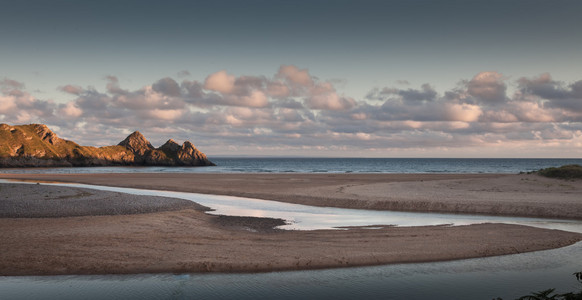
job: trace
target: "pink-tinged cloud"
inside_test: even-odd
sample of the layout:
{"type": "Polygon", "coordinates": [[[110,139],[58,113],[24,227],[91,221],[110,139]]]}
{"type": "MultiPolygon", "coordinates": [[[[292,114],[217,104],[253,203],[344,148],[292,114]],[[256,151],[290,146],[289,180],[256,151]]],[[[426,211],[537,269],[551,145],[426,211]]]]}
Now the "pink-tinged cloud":
{"type": "Polygon", "coordinates": [[[83,110],[78,107],[75,103],[76,102],[69,102],[61,106],[58,111],[63,116],[67,118],[76,118],[80,117],[83,113],[83,110]]]}
{"type": "Polygon", "coordinates": [[[146,86],[136,91],[128,91],[120,95],[115,95],[111,97],[111,102],[120,107],[137,110],[156,109],[182,109],[186,107],[185,100],[179,97],[168,96],[167,94],[156,91],[152,86],[146,86]]]}
{"type": "Polygon", "coordinates": [[[17,106],[15,100],[16,100],[14,96],[0,96],[0,114],[6,114],[11,113],[15,108],[16,110],[17,106]]]}
{"type": "Polygon", "coordinates": [[[309,94],[305,101],[306,106],[312,109],[323,110],[347,110],[352,108],[356,106],[356,102],[352,98],[344,97],[340,97],[335,90],[332,84],[328,82],[317,84],[317,85],[310,89],[309,94]]]}
{"type": "Polygon", "coordinates": [[[267,94],[272,97],[277,98],[284,98],[290,96],[290,88],[282,82],[274,81],[273,82],[269,82],[267,88],[267,94]]]}
{"type": "Polygon", "coordinates": [[[521,102],[519,103],[513,103],[514,114],[516,114],[519,120],[527,122],[554,122],[556,121],[552,115],[553,111],[544,109],[537,103],[527,102],[521,102]]]}
{"type": "Polygon", "coordinates": [[[239,98],[242,105],[242,106],[253,107],[263,107],[267,106],[269,102],[267,96],[261,91],[255,90],[254,89],[249,96],[244,96],[239,98]]]}
{"type": "Polygon", "coordinates": [[[309,87],[315,84],[313,80],[307,69],[300,69],[293,65],[282,65],[279,70],[276,77],[281,78],[293,84],[305,87],[309,87]]]}
{"type": "Polygon", "coordinates": [[[356,102],[350,98],[341,97],[334,92],[330,93],[321,93],[313,95],[306,99],[306,103],[307,107],[317,110],[347,110],[355,106],[356,102]]]}
{"type": "Polygon", "coordinates": [[[151,109],[153,110],[149,110],[145,111],[145,116],[153,119],[169,121],[174,121],[179,119],[184,115],[185,111],[177,109],[151,109]]]}
{"type": "Polygon", "coordinates": [[[227,94],[233,90],[235,82],[235,77],[227,73],[227,72],[223,70],[218,72],[217,72],[210,75],[205,79],[204,88],[208,90],[214,91],[227,94]]]}
{"type": "Polygon", "coordinates": [[[59,90],[63,91],[63,92],[75,95],[79,95],[84,92],[84,89],[82,87],[74,85],[64,85],[66,86],[59,87],[59,90]]]}
{"type": "Polygon", "coordinates": [[[281,108],[276,111],[277,120],[283,122],[301,122],[305,121],[305,118],[300,114],[298,110],[294,109],[286,108],[281,108]]]}
{"type": "Polygon", "coordinates": [[[483,114],[483,112],[480,106],[462,103],[463,104],[451,103],[447,103],[446,106],[446,113],[447,119],[451,121],[474,122],[478,121],[479,117],[483,114]]]}
{"type": "Polygon", "coordinates": [[[25,87],[24,83],[12,79],[6,78],[0,81],[0,87],[2,90],[17,89],[17,90],[22,89],[25,87]]]}
{"type": "Polygon", "coordinates": [[[358,112],[360,113],[355,113],[351,114],[351,118],[354,120],[366,120],[368,117],[366,113],[364,113],[358,112]]]}

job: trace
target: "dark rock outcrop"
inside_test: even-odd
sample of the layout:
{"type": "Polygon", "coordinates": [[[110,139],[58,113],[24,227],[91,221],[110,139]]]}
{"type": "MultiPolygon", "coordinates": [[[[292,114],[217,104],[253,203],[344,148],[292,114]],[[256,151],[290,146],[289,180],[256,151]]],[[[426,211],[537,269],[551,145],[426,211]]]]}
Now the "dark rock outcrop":
{"type": "Polygon", "coordinates": [[[61,139],[45,125],[39,124],[12,126],[5,124],[0,124],[0,167],[60,167],[83,166],[111,166],[120,165],[143,166],[214,166],[203,153],[198,150],[188,140],[181,146],[171,139],[159,148],[154,148],[148,140],[138,131],[134,132],[116,146],[99,147],[101,148],[81,146],[71,141],[61,139]]]}

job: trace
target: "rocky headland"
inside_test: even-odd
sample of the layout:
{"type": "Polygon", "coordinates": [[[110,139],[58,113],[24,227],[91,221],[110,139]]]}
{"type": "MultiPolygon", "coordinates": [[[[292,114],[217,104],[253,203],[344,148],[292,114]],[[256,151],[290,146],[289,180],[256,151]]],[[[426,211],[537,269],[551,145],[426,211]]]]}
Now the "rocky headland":
{"type": "Polygon", "coordinates": [[[44,124],[36,124],[12,126],[5,124],[0,124],[0,167],[6,168],[23,167],[76,167],[99,166],[215,166],[212,162],[190,142],[187,141],[180,145],[171,139],[159,148],[153,147],[149,141],[138,131],[134,132],[117,145],[100,147],[81,146],[74,142],[60,138],[44,124]]]}

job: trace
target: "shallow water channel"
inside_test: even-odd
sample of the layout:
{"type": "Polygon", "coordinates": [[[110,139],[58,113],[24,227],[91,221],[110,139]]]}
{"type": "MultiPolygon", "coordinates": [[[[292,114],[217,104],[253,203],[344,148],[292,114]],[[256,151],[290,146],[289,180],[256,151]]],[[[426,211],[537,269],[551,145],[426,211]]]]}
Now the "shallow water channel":
{"type": "MultiPolygon", "coordinates": [[[[576,290],[580,288],[572,273],[582,270],[582,242],[571,246],[558,249],[521,254],[446,262],[389,265],[383,266],[309,271],[295,271],[252,274],[163,274],[88,276],[46,276],[0,277],[0,299],[220,299],[352,299],[356,298],[379,299],[491,299],[495,297],[510,299],[547,288],[555,288],[563,292],[576,290]]],[[[490,222],[514,224],[582,232],[582,221],[527,218],[377,211],[316,207],[255,199],[236,197],[71,184],[57,184],[66,186],[96,189],[143,195],[152,195],[187,199],[215,209],[212,214],[283,218],[290,223],[279,228],[308,230],[334,228],[340,226],[363,226],[385,224],[400,226],[416,226],[446,224],[460,225],[490,222]]]]}
{"type": "Polygon", "coordinates": [[[124,188],[79,184],[57,183],[43,183],[41,184],[93,189],[140,195],[169,197],[190,200],[213,209],[209,214],[224,215],[280,218],[288,221],[287,225],[280,226],[277,228],[292,230],[303,230],[330,229],[347,226],[393,225],[398,226],[419,226],[448,224],[453,225],[464,225],[484,223],[496,223],[517,224],[543,228],[558,229],[582,233],[582,221],[550,219],[454,214],[402,212],[336,208],[328,207],[320,207],[241,197],[166,191],[124,188]]]}

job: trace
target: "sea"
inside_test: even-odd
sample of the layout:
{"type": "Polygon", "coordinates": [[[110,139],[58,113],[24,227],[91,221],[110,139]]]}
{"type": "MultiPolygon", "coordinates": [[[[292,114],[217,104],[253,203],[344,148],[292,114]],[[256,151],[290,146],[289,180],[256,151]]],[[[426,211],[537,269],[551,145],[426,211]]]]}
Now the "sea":
{"type": "Polygon", "coordinates": [[[563,159],[533,158],[518,159],[514,158],[318,158],[296,157],[210,157],[208,158],[218,166],[208,167],[93,167],[71,168],[36,168],[0,169],[0,173],[132,173],[136,172],[207,173],[508,173],[506,174],[536,171],[543,168],[554,167],[571,164],[582,164],[582,158],[563,159]]]}

